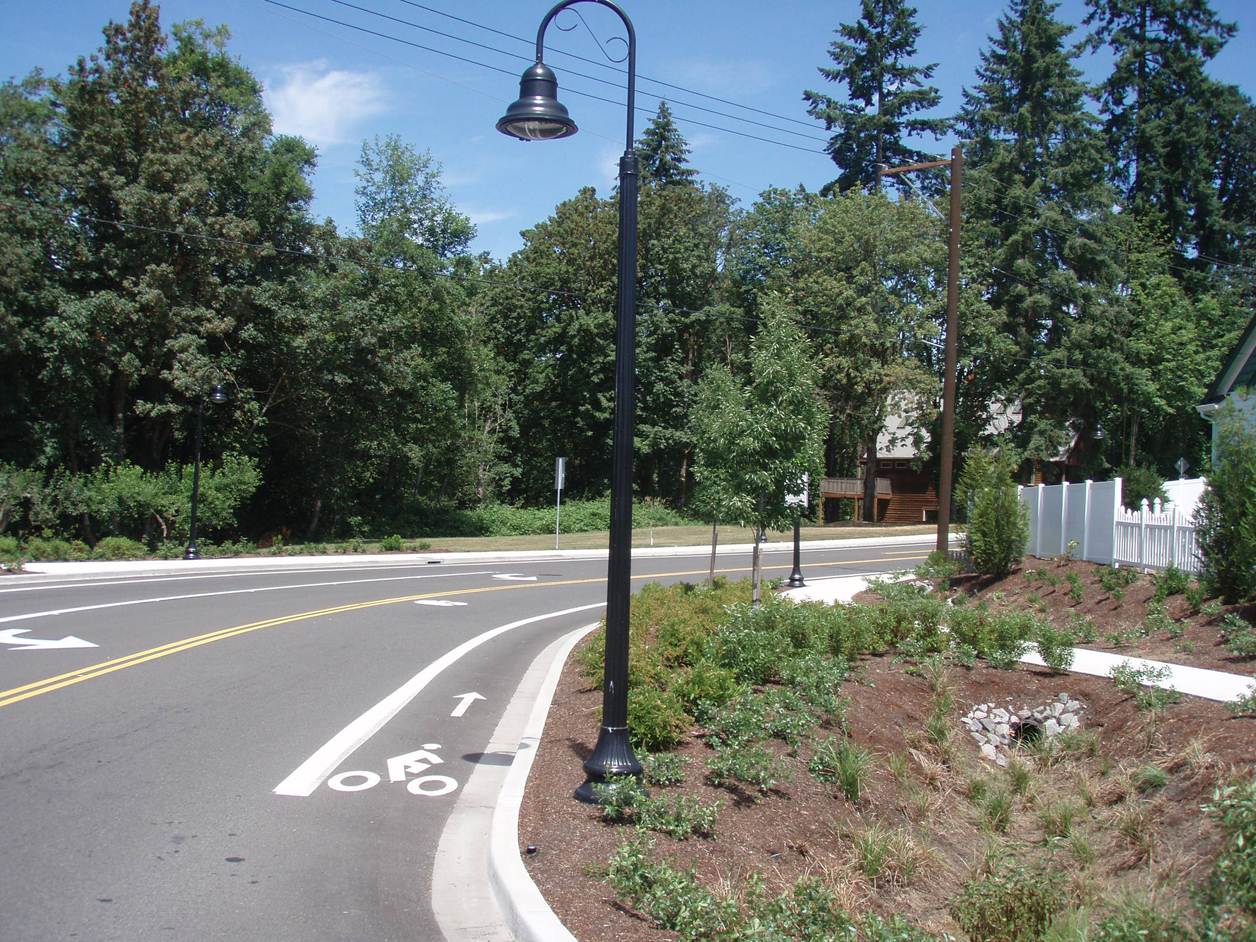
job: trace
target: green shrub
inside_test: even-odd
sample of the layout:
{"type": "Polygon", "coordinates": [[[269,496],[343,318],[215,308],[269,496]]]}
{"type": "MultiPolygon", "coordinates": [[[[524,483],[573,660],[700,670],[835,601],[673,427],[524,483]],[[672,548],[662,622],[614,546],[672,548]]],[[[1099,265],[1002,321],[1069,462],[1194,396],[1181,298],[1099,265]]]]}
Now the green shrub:
{"type": "Polygon", "coordinates": [[[704,660],[679,673],[671,689],[679,699],[684,710],[704,724],[719,710],[742,693],[746,686],[739,682],[731,671],[704,660]]]}
{"type": "Polygon", "coordinates": [[[1246,778],[1217,789],[1206,809],[1210,816],[1219,822],[1225,836],[1225,842],[1212,871],[1197,894],[1206,931],[1201,935],[1210,942],[1246,942],[1256,937],[1256,854],[1252,850],[1256,845],[1256,779],[1246,778]],[[1229,925],[1232,934],[1225,934],[1221,927],[1229,925]]]}
{"type": "Polygon", "coordinates": [[[686,768],[690,761],[688,757],[675,752],[646,753],[639,757],[643,768],[643,781],[647,786],[656,787],[678,786],[684,782],[686,768]]]}
{"type": "Polygon", "coordinates": [[[747,785],[756,790],[757,794],[765,793],[780,782],[789,780],[790,770],[783,760],[760,743],[749,744],[731,743],[719,747],[707,763],[711,783],[719,787],[736,788],[742,785],[747,785]]]}
{"type": "Polygon", "coordinates": [[[1139,510],[1144,499],[1151,503],[1158,499],[1164,501],[1168,498],[1164,488],[1164,479],[1152,468],[1125,465],[1116,469],[1114,476],[1122,478],[1122,502],[1125,508],[1132,511],[1139,510]]]}
{"type": "Polygon", "coordinates": [[[0,569],[7,571],[19,571],[26,558],[21,546],[15,538],[10,536],[0,536],[0,569]]]}
{"type": "Polygon", "coordinates": [[[1239,416],[1231,412],[1219,419],[1215,428],[1215,457],[1212,474],[1207,478],[1207,486],[1196,509],[1195,521],[1201,565],[1200,581],[1210,593],[1220,595],[1227,604],[1245,601],[1256,587],[1256,436],[1245,427],[1239,416]]]}
{"type": "Polygon", "coordinates": [[[628,714],[631,740],[634,746],[648,752],[658,752],[673,749],[682,740],[693,719],[686,714],[680,701],[674,694],[646,686],[629,687],[628,714]]]}
{"type": "Polygon", "coordinates": [[[1224,617],[1221,627],[1222,636],[1228,650],[1241,657],[1249,657],[1256,656],[1256,628],[1250,623],[1236,613],[1231,612],[1224,617]]]}
{"type": "Polygon", "coordinates": [[[978,450],[969,453],[957,490],[959,499],[968,505],[968,523],[965,533],[967,555],[975,572],[1000,578],[1007,576],[1023,559],[1029,536],[1029,509],[1020,501],[1013,475],[1016,465],[1012,455],[1005,449],[995,454],[978,450]]]}
{"type": "Polygon", "coordinates": [[[107,560],[130,559],[140,559],[149,555],[147,548],[142,543],[123,537],[107,537],[100,540],[94,548],[94,558],[107,560]]]}
{"type": "Polygon", "coordinates": [[[969,880],[949,903],[951,916],[972,942],[1037,942],[1050,923],[1052,916],[1065,902],[1060,890],[1058,877],[1046,870],[1024,866],[1012,855],[992,864],[989,872],[969,880]]]}
{"type": "Polygon", "coordinates": [[[1157,601],[1164,601],[1168,596],[1186,593],[1190,585],[1190,578],[1189,574],[1179,569],[1171,562],[1166,569],[1151,576],[1151,580],[1155,588],[1153,599],[1157,601]]]}
{"type": "Polygon", "coordinates": [[[1055,673],[1066,673],[1071,668],[1074,658],[1074,637],[1068,632],[1055,629],[1044,623],[1037,626],[1034,640],[1039,653],[1048,668],[1055,673]]]}
{"type": "Polygon", "coordinates": [[[27,541],[25,553],[29,559],[41,561],[61,561],[70,559],[71,545],[68,541],[45,533],[45,535],[31,538],[27,541]]]}
{"type": "Polygon", "coordinates": [[[393,534],[380,539],[379,548],[380,552],[393,552],[400,551],[405,547],[401,535],[393,534]]]}
{"type": "Polygon", "coordinates": [[[787,600],[768,597],[760,605],[738,604],[729,611],[727,623],[719,633],[712,656],[713,661],[719,666],[729,670],[741,683],[762,684],[777,677],[780,665],[792,655],[794,648],[789,637],[781,631],[779,623],[786,607],[794,604],[787,600]]]}

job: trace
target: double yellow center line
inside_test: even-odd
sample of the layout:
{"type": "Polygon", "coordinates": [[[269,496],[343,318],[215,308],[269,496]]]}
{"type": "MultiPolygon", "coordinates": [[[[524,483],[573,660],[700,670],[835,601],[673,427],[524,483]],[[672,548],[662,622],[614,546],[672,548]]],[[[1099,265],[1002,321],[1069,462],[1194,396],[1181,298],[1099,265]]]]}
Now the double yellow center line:
{"type": "MultiPolygon", "coordinates": [[[[207,644],[264,629],[316,618],[341,614],[381,606],[468,594],[604,582],[605,577],[563,581],[515,583],[419,594],[343,605],[312,611],[285,615],[220,630],[180,640],[50,678],[0,692],[0,707],[8,705],[108,674],[207,644]]],[[[702,570],[634,575],[632,579],[657,579],[709,574],[709,569],[702,570]]],[[[717,573],[748,572],[750,567],[718,568],[717,573]]],[[[764,568],[788,568],[780,565],[764,568]]],[[[913,558],[921,558],[917,552],[913,558]]]]}

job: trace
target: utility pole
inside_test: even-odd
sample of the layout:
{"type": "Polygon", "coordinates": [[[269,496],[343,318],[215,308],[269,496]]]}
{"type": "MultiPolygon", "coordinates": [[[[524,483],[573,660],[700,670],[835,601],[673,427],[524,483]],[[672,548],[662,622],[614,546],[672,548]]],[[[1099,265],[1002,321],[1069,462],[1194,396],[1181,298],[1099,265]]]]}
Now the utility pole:
{"type": "Polygon", "coordinates": [[[936,550],[943,553],[948,551],[954,453],[954,430],[957,360],[959,251],[961,222],[961,188],[963,161],[961,146],[956,144],[949,159],[879,170],[879,176],[950,166],[950,227],[948,261],[947,318],[944,358],[944,373],[942,435],[940,454],[939,500],[936,550]]]}

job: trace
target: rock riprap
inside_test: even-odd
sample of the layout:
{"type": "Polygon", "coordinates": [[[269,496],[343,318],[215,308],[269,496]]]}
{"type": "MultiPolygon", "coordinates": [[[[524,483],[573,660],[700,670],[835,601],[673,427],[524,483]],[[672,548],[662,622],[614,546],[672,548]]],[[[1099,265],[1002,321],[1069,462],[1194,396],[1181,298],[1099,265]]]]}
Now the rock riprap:
{"type": "Polygon", "coordinates": [[[1037,740],[1056,736],[1063,732],[1081,727],[1086,706],[1064,691],[1048,704],[1021,708],[1012,707],[1010,699],[1007,705],[988,703],[975,706],[961,721],[978,745],[984,757],[1004,767],[1008,762],[1008,749],[1030,745],[1037,740]]]}

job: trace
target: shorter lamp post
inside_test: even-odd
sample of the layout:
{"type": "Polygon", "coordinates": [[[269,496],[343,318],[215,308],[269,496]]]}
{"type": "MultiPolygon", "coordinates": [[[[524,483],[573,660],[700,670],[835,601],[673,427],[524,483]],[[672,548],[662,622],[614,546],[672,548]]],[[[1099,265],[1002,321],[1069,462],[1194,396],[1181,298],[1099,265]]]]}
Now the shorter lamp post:
{"type": "MultiPolygon", "coordinates": [[[[194,442],[194,472],[189,524],[189,542],[184,555],[184,560],[194,560],[200,558],[197,546],[197,519],[199,495],[199,484],[203,419],[203,409],[204,395],[198,392],[196,427],[194,442]]],[[[210,401],[216,404],[227,402],[227,397],[221,385],[217,384],[210,395],[210,401]]]]}
{"type": "Polygon", "coordinates": [[[786,584],[791,588],[797,588],[805,586],[800,564],[800,521],[802,510],[807,506],[808,498],[807,494],[808,484],[807,475],[803,475],[801,494],[786,495],[786,504],[794,509],[793,560],[793,568],[786,584]]]}

